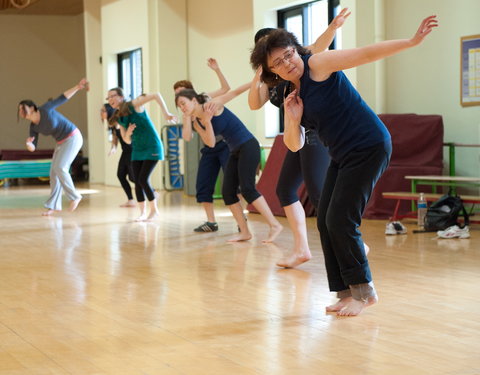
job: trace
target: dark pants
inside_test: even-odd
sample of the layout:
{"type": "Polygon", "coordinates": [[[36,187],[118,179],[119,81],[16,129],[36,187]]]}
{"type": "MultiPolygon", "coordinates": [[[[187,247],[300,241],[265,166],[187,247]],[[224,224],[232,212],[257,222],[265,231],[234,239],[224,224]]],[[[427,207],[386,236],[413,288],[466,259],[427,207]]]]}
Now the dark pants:
{"type": "Polygon", "coordinates": [[[213,202],[213,196],[216,182],[221,167],[225,171],[226,164],[230,153],[226,142],[221,141],[216,144],[214,148],[205,147],[201,149],[201,156],[198,167],[196,183],[196,197],[198,203],[207,202],[213,202]]]}
{"type": "Polygon", "coordinates": [[[242,195],[247,202],[251,203],[262,195],[256,189],[256,185],[255,181],[256,173],[260,160],[260,147],[258,142],[254,137],[248,141],[244,143],[236,150],[231,152],[227,162],[222,189],[223,198],[226,205],[236,204],[239,200],[237,195],[239,186],[242,195]]]}
{"type": "Polygon", "coordinates": [[[127,196],[128,200],[133,200],[132,190],[130,184],[127,179],[128,178],[131,182],[135,182],[132,165],[131,158],[131,152],[123,150],[118,164],[117,171],[117,176],[121,184],[121,185],[127,196]]]}
{"type": "Polygon", "coordinates": [[[317,222],[324,255],[330,291],[341,291],[347,289],[352,285],[372,282],[372,277],[359,228],[364,210],[376,183],[388,165],[391,153],[391,144],[381,144],[364,150],[351,152],[339,163],[332,160],[327,173],[326,179],[317,212],[317,222]]]}
{"type": "Polygon", "coordinates": [[[132,163],[133,172],[135,177],[135,191],[137,202],[145,202],[145,194],[149,201],[155,200],[154,190],[150,184],[150,176],[153,170],[158,162],[158,160],[134,160],[130,163],[132,163]]]}
{"type": "Polygon", "coordinates": [[[330,159],[327,148],[321,143],[316,132],[308,130],[305,144],[302,149],[296,152],[288,151],[285,157],[277,184],[276,192],[282,207],[288,206],[298,201],[299,197],[297,193],[302,182],[305,181],[305,183],[309,198],[315,208],[317,208],[319,200],[323,187],[330,159]]]}

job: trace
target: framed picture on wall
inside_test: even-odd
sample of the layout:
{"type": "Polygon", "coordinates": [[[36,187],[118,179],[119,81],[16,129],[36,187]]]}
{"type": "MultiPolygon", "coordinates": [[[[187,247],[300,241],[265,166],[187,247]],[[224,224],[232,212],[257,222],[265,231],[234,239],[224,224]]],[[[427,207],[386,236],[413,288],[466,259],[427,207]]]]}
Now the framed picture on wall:
{"type": "Polygon", "coordinates": [[[461,37],[461,102],[462,107],[480,105],[480,34],[469,36],[461,37]]]}

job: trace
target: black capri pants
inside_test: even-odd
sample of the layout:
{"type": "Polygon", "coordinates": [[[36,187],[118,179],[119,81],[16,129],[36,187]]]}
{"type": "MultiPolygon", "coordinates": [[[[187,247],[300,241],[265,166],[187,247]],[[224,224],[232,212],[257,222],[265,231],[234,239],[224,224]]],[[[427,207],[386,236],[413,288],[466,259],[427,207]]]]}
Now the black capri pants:
{"type": "Polygon", "coordinates": [[[260,162],[260,147],[258,142],[254,137],[244,143],[235,150],[230,153],[224,173],[224,180],[222,188],[222,193],[225,204],[230,205],[237,203],[239,200],[237,195],[239,186],[242,195],[247,202],[251,203],[262,195],[256,189],[256,180],[255,182],[257,168],[260,162]]]}

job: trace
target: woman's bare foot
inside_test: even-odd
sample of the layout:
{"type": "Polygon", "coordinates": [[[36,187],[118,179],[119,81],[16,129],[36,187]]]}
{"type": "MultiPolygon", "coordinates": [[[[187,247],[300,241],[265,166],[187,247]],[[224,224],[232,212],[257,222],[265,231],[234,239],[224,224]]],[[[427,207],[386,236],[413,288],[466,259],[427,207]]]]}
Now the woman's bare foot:
{"type": "Polygon", "coordinates": [[[120,205],[120,207],[135,207],[136,205],[135,201],[133,200],[129,200],[125,203],[120,205]]]}
{"type": "Polygon", "coordinates": [[[364,245],[365,255],[368,255],[369,251],[370,253],[370,248],[365,242],[364,245]]]}
{"type": "Polygon", "coordinates": [[[75,211],[75,210],[78,206],[82,198],[81,196],[80,198],[78,198],[74,200],[70,201],[69,211],[71,212],[75,211]]]}
{"type": "Polygon", "coordinates": [[[350,296],[348,297],[342,298],[336,303],[332,305],[326,307],[326,311],[329,312],[338,312],[348,305],[348,303],[352,301],[354,299],[350,296]]]}
{"type": "Polygon", "coordinates": [[[148,219],[147,217],[146,221],[153,221],[157,219],[158,217],[159,219],[159,213],[157,212],[152,212],[148,215],[148,219]]]}
{"type": "Polygon", "coordinates": [[[50,209],[45,210],[47,211],[42,212],[42,216],[52,216],[54,212],[54,210],[50,209]]]}
{"type": "Polygon", "coordinates": [[[341,310],[337,312],[337,316],[356,316],[360,314],[365,308],[370,306],[378,302],[378,298],[375,294],[375,296],[370,297],[365,301],[356,300],[352,298],[341,310]]]}
{"type": "Polygon", "coordinates": [[[309,250],[307,250],[307,251],[299,253],[295,252],[288,256],[277,262],[277,266],[285,268],[294,268],[310,260],[312,256],[309,250]]]}
{"type": "Polygon", "coordinates": [[[281,232],[283,230],[283,226],[282,225],[278,223],[270,228],[269,234],[268,238],[262,241],[264,243],[269,243],[273,242],[276,238],[281,232]]]}
{"type": "Polygon", "coordinates": [[[142,212],[140,216],[135,219],[134,221],[139,222],[146,221],[148,217],[147,213],[146,212],[142,212]]]}
{"type": "Polygon", "coordinates": [[[227,242],[236,242],[247,241],[251,239],[252,237],[251,233],[249,232],[244,233],[240,232],[239,234],[227,240],[227,242]]]}

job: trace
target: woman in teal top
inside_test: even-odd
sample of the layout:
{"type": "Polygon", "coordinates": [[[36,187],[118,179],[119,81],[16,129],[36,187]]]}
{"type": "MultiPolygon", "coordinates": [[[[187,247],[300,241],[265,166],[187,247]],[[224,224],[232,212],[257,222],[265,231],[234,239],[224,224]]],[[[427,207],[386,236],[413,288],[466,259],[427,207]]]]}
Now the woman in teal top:
{"type": "Polygon", "coordinates": [[[136,221],[154,220],[158,215],[158,210],[154,190],[150,183],[150,176],[159,160],[164,160],[164,152],[163,145],[157,132],[152,122],[144,108],[144,104],[150,101],[154,100],[159,104],[165,118],[169,122],[176,122],[176,118],[169,113],[164,101],[160,94],[145,94],[140,96],[129,102],[125,101],[123,90],[117,87],[109,90],[107,98],[108,102],[116,111],[109,121],[120,124],[120,128],[123,140],[127,143],[132,145],[132,168],[134,173],[136,198],[141,212],[136,221]],[[150,211],[148,214],[145,197],[149,200],[150,211]]]}

